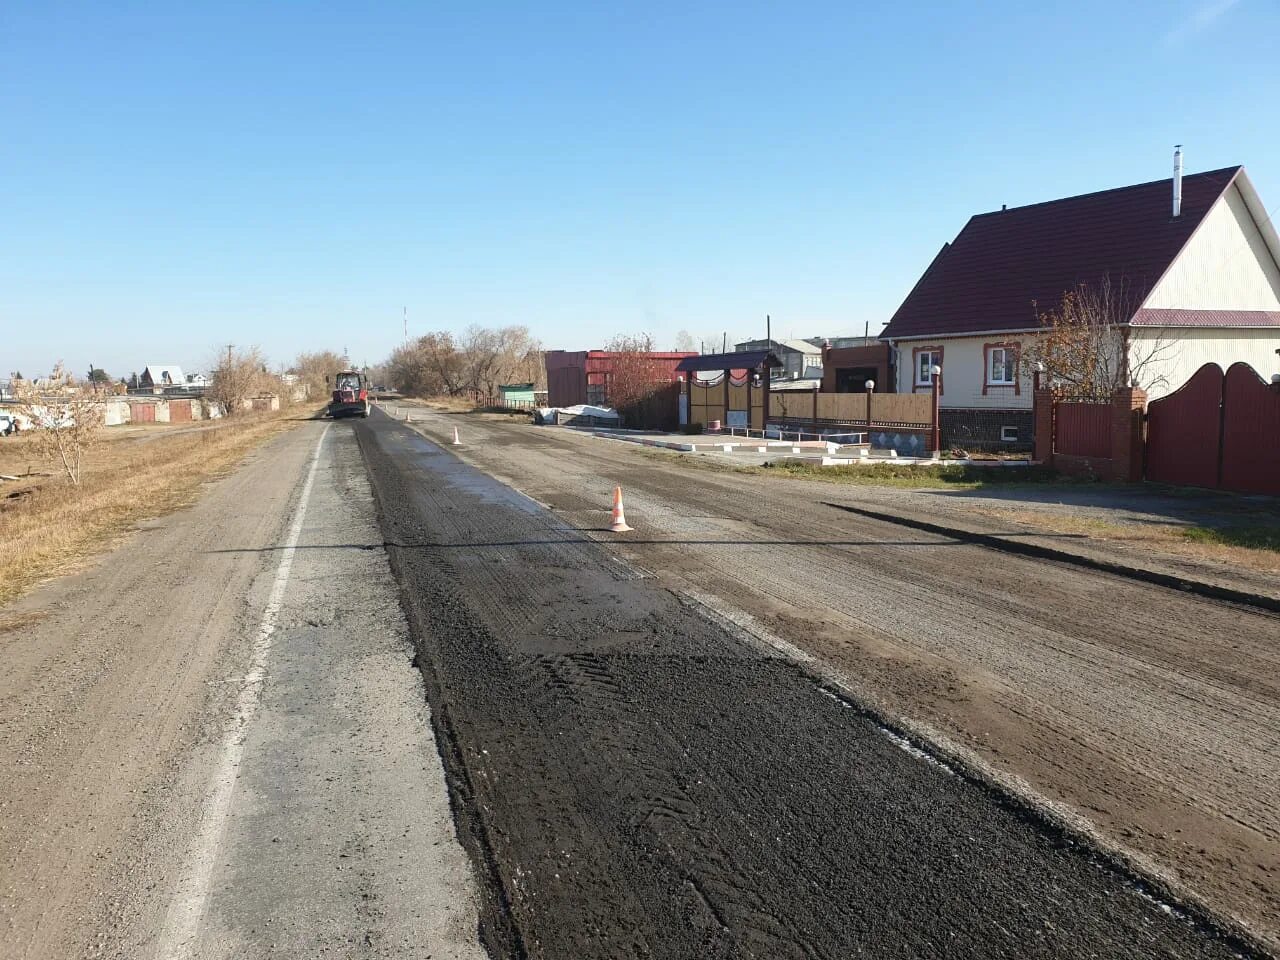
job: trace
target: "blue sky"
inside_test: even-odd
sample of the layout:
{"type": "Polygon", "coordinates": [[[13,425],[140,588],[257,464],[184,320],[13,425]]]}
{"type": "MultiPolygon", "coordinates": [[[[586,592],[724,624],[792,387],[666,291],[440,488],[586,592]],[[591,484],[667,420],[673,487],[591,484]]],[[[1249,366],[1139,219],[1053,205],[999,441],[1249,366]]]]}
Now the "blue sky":
{"type": "Polygon", "coordinates": [[[847,3],[674,3],[62,4],[7,1],[0,10],[0,370],[43,371],[61,357],[79,371],[91,361],[120,376],[154,361],[204,367],[218,343],[259,344],[276,364],[303,350],[349,347],[354,360],[378,361],[399,341],[404,306],[413,332],[523,322],[550,347],[590,348],[621,332],[650,332],[666,347],[677,334],[759,336],[770,312],[776,336],[839,335],[882,326],[937,250],[973,213],[1169,176],[1173,143],[1185,143],[1188,173],[1244,162],[1269,209],[1280,206],[1280,68],[1275,53],[1280,7],[1270,0],[1075,3],[1051,10],[1024,3],[890,5],[864,12],[847,3]]]}

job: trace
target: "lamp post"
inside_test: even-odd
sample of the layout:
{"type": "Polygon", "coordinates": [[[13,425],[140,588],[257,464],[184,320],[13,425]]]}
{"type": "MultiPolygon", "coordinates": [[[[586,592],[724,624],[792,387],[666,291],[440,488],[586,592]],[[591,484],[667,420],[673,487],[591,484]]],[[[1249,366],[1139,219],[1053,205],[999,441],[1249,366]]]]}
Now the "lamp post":
{"type": "Polygon", "coordinates": [[[864,383],[864,387],[867,395],[866,408],[866,425],[868,436],[871,432],[872,414],[872,400],[876,383],[873,379],[867,379],[864,383]]]}
{"type": "Polygon", "coordinates": [[[931,438],[931,448],[936,457],[940,450],[939,399],[940,395],[940,380],[942,369],[940,365],[935,364],[930,367],[931,381],[932,417],[931,438]]]}

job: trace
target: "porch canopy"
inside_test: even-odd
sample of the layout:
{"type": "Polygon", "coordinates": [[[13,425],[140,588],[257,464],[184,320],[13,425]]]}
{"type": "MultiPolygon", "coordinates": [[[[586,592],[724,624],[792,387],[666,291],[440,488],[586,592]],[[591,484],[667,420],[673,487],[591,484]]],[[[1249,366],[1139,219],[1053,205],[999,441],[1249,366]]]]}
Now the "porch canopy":
{"type": "Polygon", "coordinates": [[[695,372],[741,370],[753,371],[769,367],[783,367],[782,363],[770,350],[755,350],[684,357],[675,368],[677,372],[695,372]]]}

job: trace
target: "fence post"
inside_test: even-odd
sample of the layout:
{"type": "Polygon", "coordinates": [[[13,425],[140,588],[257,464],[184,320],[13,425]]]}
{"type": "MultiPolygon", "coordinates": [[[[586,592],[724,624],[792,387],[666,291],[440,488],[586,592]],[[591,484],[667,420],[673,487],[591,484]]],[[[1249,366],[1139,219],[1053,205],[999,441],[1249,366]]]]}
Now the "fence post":
{"type": "Polygon", "coordinates": [[[1111,423],[1112,427],[1111,451],[1112,479],[1121,482],[1137,482],[1143,479],[1143,458],[1142,413],[1146,406],[1147,394],[1142,388],[1128,387],[1115,390],[1112,397],[1111,423]]]}
{"type": "Polygon", "coordinates": [[[1033,395],[1034,458],[1049,468],[1053,466],[1054,446],[1053,427],[1055,402],[1052,392],[1048,389],[1038,386],[1033,395]]]}
{"type": "Polygon", "coordinates": [[[818,432],[818,406],[819,388],[815,386],[812,392],[813,411],[812,418],[812,422],[815,434],[818,432]]]}

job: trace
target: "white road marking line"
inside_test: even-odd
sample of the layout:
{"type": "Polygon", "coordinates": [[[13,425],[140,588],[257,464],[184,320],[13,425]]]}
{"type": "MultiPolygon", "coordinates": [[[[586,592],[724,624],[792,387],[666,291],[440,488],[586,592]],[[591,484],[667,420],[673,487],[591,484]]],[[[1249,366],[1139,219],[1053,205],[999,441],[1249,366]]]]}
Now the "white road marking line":
{"type": "Polygon", "coordinates": [[[221,757],[203,813],[199,836],[168,913],[156,955],[159,960],[178,960],[198,955],[198,933],[209,891],[216,855],[224,834],[238,770],[243,757],[247,729],[259,705],[266,661],[289,579],[292,563],[300,537],[322,447],[330,426],[326,424],[315,447],[254,643],[250,672],[243,680],[236,706],[236,715],[227,726],[221,757]]]}

